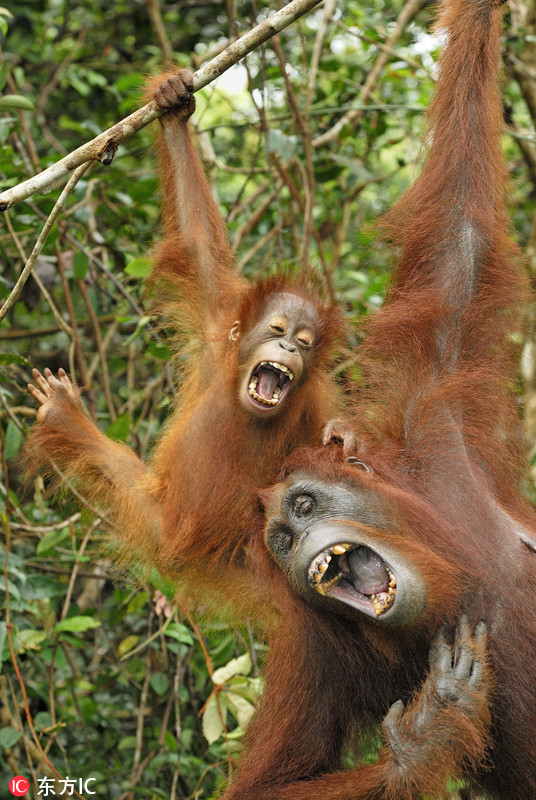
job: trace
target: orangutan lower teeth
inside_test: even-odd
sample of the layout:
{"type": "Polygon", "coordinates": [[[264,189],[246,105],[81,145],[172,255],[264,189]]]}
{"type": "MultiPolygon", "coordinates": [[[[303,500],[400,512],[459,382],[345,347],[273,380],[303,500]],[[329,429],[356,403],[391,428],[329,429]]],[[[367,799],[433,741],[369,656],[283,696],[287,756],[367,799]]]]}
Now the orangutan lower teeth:
{"type": "Polygon", "coordinates": [[[370,598],[373,604],[373,608],[375,616],[379,616],[387,611],[394,602],[396,593],[396,579],[394,573],[387,567],[387,571],[389,579],[389,586],[387,594],[382,592],[383,597],[373,594],[370,598]]]}
{"type": "Polygon", "coordinates": [[[339,573],[338,575],[326,582],[319,583],[315,585],[314,589],[323,596],[334,586],[337,584],[342,576],[342,573],[339,573]]]}
{"type": "Polygon", "coordinates": [[[254,385],[252,380],[249,386],[249,395],[253,397],[256,401],[262,404],[274,406],[279,402],[280,390],[278,386],[276,388],[271,399],[265,398],[258,394],[255,390],[256,382],[254,385]]]}

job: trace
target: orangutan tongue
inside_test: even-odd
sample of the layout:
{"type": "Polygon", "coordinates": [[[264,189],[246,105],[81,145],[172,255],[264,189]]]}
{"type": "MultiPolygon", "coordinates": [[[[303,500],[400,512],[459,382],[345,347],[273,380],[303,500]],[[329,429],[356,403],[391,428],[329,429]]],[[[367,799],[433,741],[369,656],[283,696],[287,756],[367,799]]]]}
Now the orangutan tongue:
{"type": "Polygon", "coordinates": [[[258,381],[256,389],[257,393],[262,397],[266,399],[272,399],[273,393],[278,384],[279,376],[273,370],[261,368],[258,374],[258,381]]]}
{"type": "Polygon", "coordinates": [[[384,591],[388,588],[389,581],[389,577],[383,562],[376,553],[366,546],[360,546],[348,553],[347,559],[352,582],[356,590],[363,594],[369,595],[384,591]]]}

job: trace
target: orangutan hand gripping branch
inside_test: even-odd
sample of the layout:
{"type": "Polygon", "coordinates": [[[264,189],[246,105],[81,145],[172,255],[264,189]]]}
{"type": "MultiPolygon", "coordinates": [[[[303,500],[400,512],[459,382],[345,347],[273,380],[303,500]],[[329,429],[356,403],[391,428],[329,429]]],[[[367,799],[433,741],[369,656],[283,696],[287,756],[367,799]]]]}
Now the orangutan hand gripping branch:
{"type": "Polygon", "coordinates": [[[279,484],[261,493],[268,519],[264,538],[251,541],[260,573],[265,572],[284,611],[271,637],[264,695],[248,733],[248,749],[224,800],[415,800],[426,797],[448,798],[447,777],[465,778],[471,790],[495,800],[533,800],[536,796],[536,756],[533,733],[536,728],[536,517],[519,490],[526,467],[513,391],[517,362],[512,348],[527,290],[518,270],[505,207],[507,174],[501,152],[502,108],[497,84],[502,14],[496,3],[485,0],[446,0],[438,27],[447,34],[434,101],[429,112],[428,149],[421,176],[389,216],[386,224],[400,253],[387,303],[369,324],[367,337],[359,353],[364,372],[363,389],[355,409],[356,453],[348,459],[335,448],[301,448],[286,461],[279,484]],[[481,646],[481,621],[488,629],[488,658],[477,655],[479,681],[464,680],[437,715],[427,706],[416,732],[411,711],[425,702],[429,680],[428,654],[439,629],[456,630],[459,619],[469,648],[454,647],[462,663],[481,646]],[[341,771],[343,756],[373,724],[378,724],[398,697],[405,703],[414,696],[416,706],[389,712],[383,727],[386,740],[378,763],[341,771]],[[402,720],[403,745],[396,745],[390,737],[392,716],[402,720]]]}
{"type": "Polygon", "coordinates": [[[162,116],[159,143],[163,204],[164,238],[155,256],[154,280],[163,282],[167,306],[202,343],[182,386],[177,408],[158,442],[149,469],[126,446],[108,440],[85,415],[76,389],[63,370],[56,379],[48,369],[42,375],[34,371],[35,384],[28,387],[41,406],[29,445],[33,463],[50,470],[50,460],[79,483],[86,498],[113,512],[121,543],[172,577],[179,575],[195,595],[204,594],[213,586],[230,578],[224,571],[243,559],[242,548],[254,526],[262,526],[256,503],[256,489],[276,477],[282,458],[300,444],[320,442],[323,426],[336,410],[336,392],[326,373],[335,343],[343,328],[337,307],[321,302],[317,293],[304,281],[290,281],[281,274],[249,284],[238,272],[226,236],[225,224],[217,208],[190,138],[188,119],[195,109],[191,72],[182,69],[175,75],[162,75],[152,81],[148,92],[166,112],[162,116]]]}

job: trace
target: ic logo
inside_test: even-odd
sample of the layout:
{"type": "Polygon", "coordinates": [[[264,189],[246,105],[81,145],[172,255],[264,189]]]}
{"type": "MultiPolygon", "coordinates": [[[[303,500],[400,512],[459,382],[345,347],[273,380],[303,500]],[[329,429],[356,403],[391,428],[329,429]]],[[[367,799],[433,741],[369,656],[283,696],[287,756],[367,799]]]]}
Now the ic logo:
{"type": "Polygon", "coordinates": [[[9,790],[11,794],[17,797],[22,797],[28,792],[30,787],[29,782],[25,777],[20,776],[16,776],[11,779],[9,786],[9,790]]]}

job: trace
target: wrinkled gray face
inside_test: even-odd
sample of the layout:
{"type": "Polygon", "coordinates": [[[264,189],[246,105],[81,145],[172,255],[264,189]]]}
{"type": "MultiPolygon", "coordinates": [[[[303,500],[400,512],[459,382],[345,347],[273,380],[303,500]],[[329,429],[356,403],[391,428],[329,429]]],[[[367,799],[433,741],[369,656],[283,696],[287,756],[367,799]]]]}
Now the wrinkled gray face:
{"type": "Polygon", "coordinates": [[[373,476],[367,486],[325,482],[311,475],[295,474],[276,487],[267,513],[266,542],[274,558],[300,593],[318,603],[327,602],[333,608],[340,603],[382,623],[402,625],[412,622],[422,613],[426,604],[425,584],[416,566],[408,562],[398,545],[396,534],[386,526],[385,513],[372,486],[373,476]]]}
{"type": "Polygon", "coordinates": [[[239,346],[239,360],[243,367],[243,377],[239,391],[240,403],[250,413],[261,418],[275,415],[285,404],[285,400],[306,378],[314,358],[317,318],[315,310],[311,303],[291,293],[281,293],[270,298],[263,316],[252,329],[244,333],[239,346]]]}

